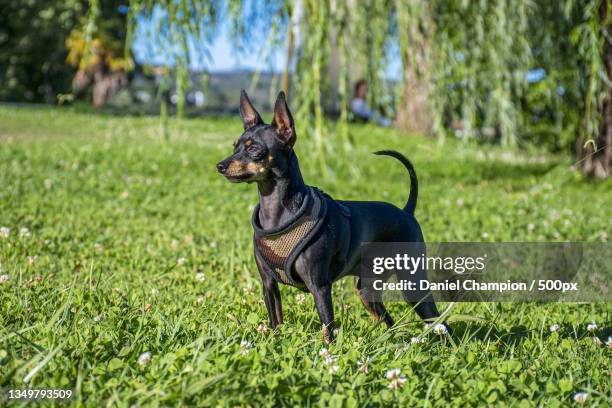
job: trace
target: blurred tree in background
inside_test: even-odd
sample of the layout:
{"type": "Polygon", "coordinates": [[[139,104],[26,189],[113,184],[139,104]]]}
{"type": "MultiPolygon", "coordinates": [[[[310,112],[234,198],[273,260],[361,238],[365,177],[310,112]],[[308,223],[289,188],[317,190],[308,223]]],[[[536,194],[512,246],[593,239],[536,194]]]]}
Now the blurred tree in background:
{"type": "Polygon", "coordinates": [[[65,42],[70,50],[68,61],[79,68],[75,80],[76,90],[81,83],[93,83],[94,104],[101,105],[120,86],[130,65],[131,32],[142,23],[151,24],[157,12],[156,27],[150,38],[153,47],[167,55],[167,75],[175,75],[178,117],[184,115],[190,60],[195,51],[204,62],[220,23],[229,24],[236,51],[263,45],[260,58],[265,59],[273,47],[284,47],[287,58],[283,80],[271,84],[292,92],[297,117],[315,141],[322,171],[326,173],[324,136],[329,132],[324,112],[339,114],[338,133],[350,149],[349,133],[351,82],[363,77],[368,82],[368,101],[373,109],[395,116],[396,126],[408,132],[432,133],[442,142],[449,137],[523,147],[529,146],[575,154],[586,175],[608,177],[612,167],[612,0],[491,0],[487,1],[441,0],[282,0],[244,1],[130,0],[128,6],[119,1],[90,0],[87,6],[80,1],[48,2],[31,1],[9,2],[3,10],[0,32],[0,94],[3,100],[54,100],[57,92],[63,90],[70,68],[65,65],[65,42]],[[384,79],[386,66],[399,55],[403,66],[400,84],[384,79]]]}
{"type": "Polygon", "coordinates": [[[34,0],[18,1],[0,0],[0,98],[5,101],[22,102],[40,102],[55,103],[58,93],[69,92],[74,70],[66,62],[67,52],[65,42],[73,28],[80,24],[81,18],[88,12],[88,2],[80,0],[64,0],[60,1],[34,0]]]}
{"type": "Polygon", "coordinates": [[[80,93],[88,89],[91,84],[92,102],[94,107],[104,106],[127,82],[126,74],[132,63],[130,48],[125,46],[131,41],[127,38],[129,26],[126,24],[130,8],[126,2],[113,0],[91,0],[87,18],[82,18],[79,25],[72,29],[66,43],[68,54],[66,59],[69,64],[77,68],[72,84],[74,93],[80,93]]]}
{"type": "Polygon", "coordinates": [[[74,84],[77,91],[84,91],[89,84],[93,85],[93,101],[95,106],[103,105],[122,82],[112,74],[121,72],[124,78],[129,59],[124,56],[127,28],[126,19],[129,9],[127,1],[106,0],[101,2],[82,0],[42,1],[38,0],[16,1],[1,0],[0,6],[0,100],[19,102],[37,102],[56,103],[59,94],[69,94],[74,84]]]}

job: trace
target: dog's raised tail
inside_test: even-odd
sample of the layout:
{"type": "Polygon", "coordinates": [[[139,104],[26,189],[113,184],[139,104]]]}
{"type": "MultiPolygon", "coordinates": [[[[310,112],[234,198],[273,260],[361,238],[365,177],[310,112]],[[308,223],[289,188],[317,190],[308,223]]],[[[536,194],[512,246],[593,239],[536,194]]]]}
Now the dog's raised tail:
{"type": "Polygon", "coordinates": [[[405,166],[409,173],[410,179],[410,191],[408,200],[403,210],[413,215],[415,211],[417,202],[418,192],[418,182],[417,178],[416,173],[413,166],[409,160],[405,156],[400,153],[396,151],[390,150],[384,150],[380,151],[374,152],[374,154],[379,155],[384,155],[393,157],[397,159],[405,166]]]}

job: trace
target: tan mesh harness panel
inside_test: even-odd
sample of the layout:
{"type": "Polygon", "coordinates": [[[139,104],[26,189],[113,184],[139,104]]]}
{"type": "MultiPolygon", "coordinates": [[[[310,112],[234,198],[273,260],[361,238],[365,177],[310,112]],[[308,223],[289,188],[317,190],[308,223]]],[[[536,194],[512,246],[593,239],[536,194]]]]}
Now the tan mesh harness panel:
{"type": "Polygon", "coordinates": [[[306,197],[300,209],[290,221],[284,225],[273,230],[263,230],[259,224],[259,204],[254,211],[252,221],[254,229],[254,247],[261,260],[267,264],[269,270],[273,271],[275,279],[280,282],[302,288],[306,287],[299,277],[292,276],[292,266],[295,259],[316,233],[322,224],[327,213],[327,199],[317,189],[309,188],[310,192],[306,197]]]}

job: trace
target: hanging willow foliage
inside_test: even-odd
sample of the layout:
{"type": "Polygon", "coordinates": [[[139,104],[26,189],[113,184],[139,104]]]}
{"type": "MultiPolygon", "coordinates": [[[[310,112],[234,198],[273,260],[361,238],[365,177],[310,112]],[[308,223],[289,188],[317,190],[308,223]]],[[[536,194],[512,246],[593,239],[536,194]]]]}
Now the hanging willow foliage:
{"type": "MultiPolygon", "coordinates": [[[[183,115],[192,44],[205,58],[208,45],[221,18],[230,22],[236,49],[247,49],[267,38],[276,46],[287,40],[287,56],[295,56],[295,64],[288,60],[282,86],[288,87],[289,69],[293,70],[293,104],[298,119],[313,138],[323,174],[328,173],[324,161],[326,129],[323,106],[337,106],[341,117],[338,133],[348,146],[350,82],[362,77],[368,81],[368,100],[373,109],[383,109],[390,113],[395,98],[399,124],[406,130],[409,123],[422,122],[415,128],[423,130],[432,129],[442,142],[448,134],[469,138],[489,139],[507,145],[546,143],[558,149],[567,148],[567,139],[603,143],[596,138],[603,133],[612,135],[612,119],[602,120],[602,113],[609,108],[612,62],[606,60],[611,48],[611,0],[564,0],[560,2],[442,0],[266,0],[262,1],[130,0],[128,39],[137,24],[159,12],[158,26],[153,40],[156,48],[165,52],[176,69],[178,114],[183,115]],[[394,42],[399,44],[404,76],[397,99],[383,77],[394,42]],[[327,103],[335,85],[340,103],[327,103]],[[332,69],[338,69],[336,85],[329,78],[332,69]],[[332,53],[338,56],[338,67],[332,66],[332,53]],[[539,77],[527,82],[534,70],[540,72],[539,77]]],[[[97,0],[91,0],[90,22],[95,20],[97,0]]]]}
{"type": "Polygon", "coordinates": [[[293,81],[299,81],[299,87],[296,87],[297,113],[298,120],[308,126],[310,131],[313,135],[321,172],[325,177],[328,173],[324,158],[325,154],[323,142],[324,126],[324,120],[321,102],[322,91],[326,85],[323,71],[329,59],[330,47],[328,39],[330,6],[328,1],[303,0],[302,20],[300,26],[300,34],[302,41],[299,58],[296,67],[296,77],[293,81]]]}
{"type": "Polygon", "coordinates": [[[430,15],[430,8],[426,0],[396,0],[395,4],[396,8],[397,34],[401,60],[403,68],[403,76],[396,89],[398,104],[401,109],[397,109],[396,126],[410,132],[429,133],[432,128],[432,112],[436,107],[436,99],[430,97],[432,62],[432,37],[434,29],[433,20],[430,15]]]}
{"type": "MultiPolygon", "coordinates": [[[[434,133],[440,136],[452,133],[467,137],[489,137],[508,145],[531,143],[556,149],[567,149],[577,140],[576,150],[579,158],[585,157],[585,172],[603,175],[610,173],[612,154],[605,146],[610,144],[612,117],[605,119],[611,94],[612,48],[612,0],[541,2],[491,0],[470,2],[461,0],[423,2],[397,0],[398,35],[404,66],[419,58],[419,46],[428,39],[415,41],[413,26],[426,26],[432,34],[429,40],[430,58],[425,65],[431,67],[429,100],[434,133]],[[601,156],[599,170],[587,163],[597,155],[601,156]],[[414,12],[420,5],[426,5],[426,12],[414,12]]],[[[404,90],[410,90],[409,77],[404,77],[404,90]]],[[[428,30],[420,29],[421,34],[428,30]]]]}
{"type": "Polygon", "coordinates": [[[530,63],[530,49],[527,43],[527,0],[512,1],[495,0],[484,2],[453,1],[436,4],[431,12],[435,20],[434,51],[432,67],[434,71],[431,96],[435,99],[433,116],[438,119],[435,128],[443,136],[449,128],[461,129],[461,134],[466,137],[482,136],[482,134],[498,134],[504,144],[517,144],[517,137],[521,130],[521,116],[520,107],[517,103],[522,96],[527,83],[526,78],[530,63]]]}
{"type": "MultiPolygon", "coordinates": [[[[152,46],[156,48],[156,52],[163,54],[167,61],[168,65],[174,67],[177,101],[177,116],[183,118],[185,113],[186,93],[189,89],[189,68],[191,64],[192,53],[195,53],[200,61],[206,60],[208,55],[208,46],[216,31],[224,4],[214,1],[160,0],[130,0],[130,18],[128,18],[128,39],[132,39],[132,35],[138,23],[156,24],[156,28],[148,39],[153,42],[152,46]],[[196,48],[189,45],[195,44],[196,48]]],[[[128,42],[126,46],[128,52],[132,44],[128,42]]],[[[167,110],[162,109],[162,115],[167,110]]]]}
{"type": "Polygon", "coordinates": [[[389,97],[391,93],[384,82],[384,72],[388,62],[387,47],[392,33],[393,15],[393,2],[385,0],[364,0],[357,3],[359,7],[352,7],[349,22],[351,29],[351,40],[349,44],[354,54],[353,61],[358,63],[362,70],[361,75],[367,80],[368,100],[373,109],[389,110],[390,101],[389,97]]]}

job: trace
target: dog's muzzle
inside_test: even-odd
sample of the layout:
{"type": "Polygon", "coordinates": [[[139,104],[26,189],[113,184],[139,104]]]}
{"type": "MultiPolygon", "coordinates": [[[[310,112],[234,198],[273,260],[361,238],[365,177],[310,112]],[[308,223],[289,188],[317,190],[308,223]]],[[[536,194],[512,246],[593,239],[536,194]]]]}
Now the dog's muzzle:
{"type": "Polygon", "coordinates": [[[227,160],[224,160],[216,164],[217,171],[221,174],[225,174],[229,166],[229,164],[227,160]]]}

